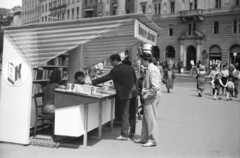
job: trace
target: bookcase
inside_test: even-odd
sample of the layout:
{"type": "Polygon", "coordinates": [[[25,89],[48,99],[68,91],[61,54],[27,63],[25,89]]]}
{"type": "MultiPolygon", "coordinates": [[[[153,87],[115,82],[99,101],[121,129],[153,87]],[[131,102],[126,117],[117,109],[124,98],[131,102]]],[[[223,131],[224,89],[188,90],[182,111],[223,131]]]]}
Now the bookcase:
{"type": "MultiPolygon", "coordinates": [[[[34,105],[35,103],[33,99],[34,94],[36,94],[42,92],[42,88],[46,86],[49,83],[51,74],[54,70],[61,70],[62,82],[63,86],[67,84],[68,74],[69,53],[68,51],[67,53],[60,55],[59,56],[55,58],[36,68],[33,68],[32,73],[33,82],[32,83],[32,102],[31,119],[31,123],[30,130],[32,130],[35,125],[35,107],[34,105]]],[[[42,105],[41,100],[37,100],[38,103],[42,105]]]]}
{"type": "Polygon", "coordinates": [[[41,92],[41,89],[49,83],[51,74],[55,69],[61,70],[62,82],[65,86],[68,78],[68,70],[69,56],[69,52],[66,53],[61,55],[53,59],[42,65],[37,68],[33,68],[33,74],[32,72],[33,81],[33,85],[32,96],[37,93],[41,92]]]}

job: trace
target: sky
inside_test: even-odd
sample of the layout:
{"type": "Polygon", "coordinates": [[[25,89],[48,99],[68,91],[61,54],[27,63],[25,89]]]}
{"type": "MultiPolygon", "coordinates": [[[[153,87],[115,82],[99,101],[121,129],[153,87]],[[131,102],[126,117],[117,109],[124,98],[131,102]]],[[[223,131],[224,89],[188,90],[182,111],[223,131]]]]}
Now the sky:
{"type": "Polygon", "coordinates": [[[0,8],[12,9],[14,6],[18,6],[18,5],[22,6],[22,0],[0,0],[0,8]]]}

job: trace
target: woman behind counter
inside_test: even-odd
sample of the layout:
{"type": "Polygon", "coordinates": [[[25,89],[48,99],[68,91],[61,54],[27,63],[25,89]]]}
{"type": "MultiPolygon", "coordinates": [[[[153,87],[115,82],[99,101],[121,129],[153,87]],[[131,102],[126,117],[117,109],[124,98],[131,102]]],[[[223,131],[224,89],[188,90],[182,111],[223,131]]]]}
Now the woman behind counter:
{"type": "Polygon", "coordinates": [[[85,84],[85,73],[83,71],[80,71],[76,72],[74,76],[75,82],[75,84],[85,84]]]}
{"type": "Polygon", "coordinates": [[[62,81],[61,72],[60,70],[54,70],[51,75],[50,77],[50,81],[48,85],[43,88],[43,94],[44,92],[45,99],[43,103],[42,110],[44,114],[52,114],[52,116],[55,112],[54,98],[55,96],[55,89],[58,88],[64,89],[65,87],[64,85],[60,85],[61,81],[62,81]]]}

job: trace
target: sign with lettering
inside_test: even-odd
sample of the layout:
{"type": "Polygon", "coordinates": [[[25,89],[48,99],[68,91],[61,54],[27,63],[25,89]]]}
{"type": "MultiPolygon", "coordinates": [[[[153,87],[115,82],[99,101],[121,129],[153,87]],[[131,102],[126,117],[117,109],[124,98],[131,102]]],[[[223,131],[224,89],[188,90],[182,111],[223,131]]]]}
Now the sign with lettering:
{"type": "Polygon", "coordinates": [[[140,22],[136,19],[135,20],[135,28],[134,37],[146,43],[150,44],[154,46],[156,46],[157,40],[157,32],[156,32],[152,30],[148,27],[140,22]]]}
{"type": "Polygon", "coordinates": [[[10,85],[15,87],[21,85],[26,80],[27,74],[27,65],[23,62],[16,60],[10,60],[12,61],[8,61],[5,65],[3,71],[3,76],[6,82],[10,85]]]}

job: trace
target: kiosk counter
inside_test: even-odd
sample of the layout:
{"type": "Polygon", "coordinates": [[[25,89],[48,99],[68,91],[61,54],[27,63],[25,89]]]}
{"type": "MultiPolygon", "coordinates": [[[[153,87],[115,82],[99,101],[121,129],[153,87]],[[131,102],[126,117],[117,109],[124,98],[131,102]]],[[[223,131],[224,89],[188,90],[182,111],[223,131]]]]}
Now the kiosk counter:
{"type": "Polygon", "coordinates": [[[87,132],[88,132],[98,127],[98,136],[93,138],[101,139],[102,131],[102,125],[110,121],[110,128],[112,132],[113,126],[114,113],[115,105],[115,100],[114,102],[116,92],[112,89],[107,89],[90,86],[90,92],[80,92],[76,90],[72,90],[58,89],[55,90],[55,104],[56,108],[55,115],[55,135],[75,137],[84,136],[83,146],[86,147],[87,145],[87,132]]]}

